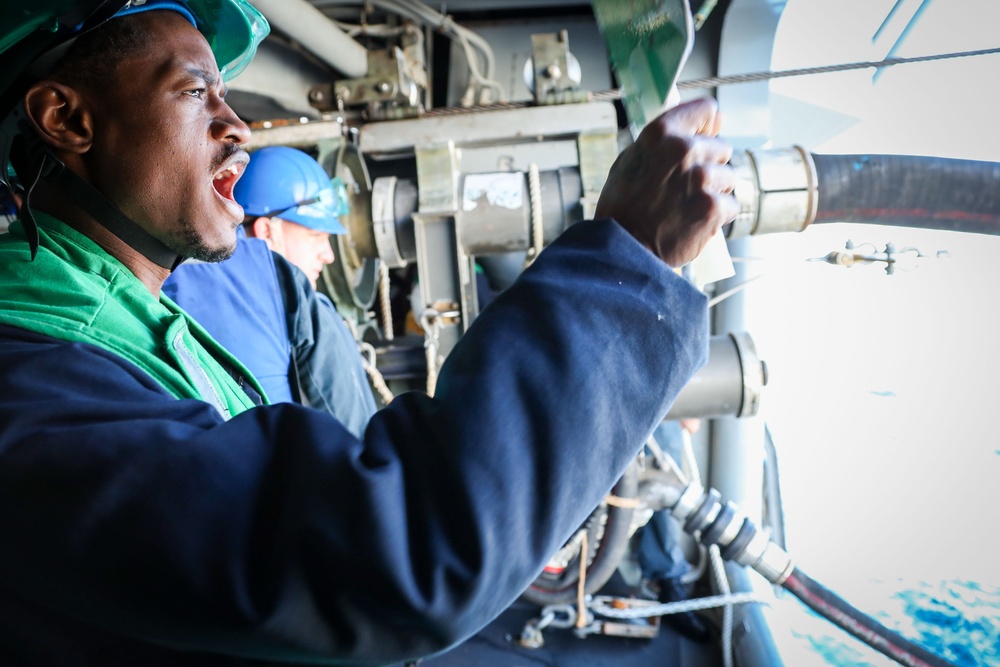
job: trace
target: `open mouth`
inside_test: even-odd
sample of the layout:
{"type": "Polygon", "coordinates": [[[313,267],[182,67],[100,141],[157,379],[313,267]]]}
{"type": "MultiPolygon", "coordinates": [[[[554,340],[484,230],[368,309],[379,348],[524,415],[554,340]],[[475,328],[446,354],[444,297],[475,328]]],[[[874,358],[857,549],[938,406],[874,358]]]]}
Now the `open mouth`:
{"type": "Polygon", "coordinates": [[[236,183],[239,179],[246,165],[241,162],[234,162],[229,165],[221,169],[214,174],[212,183],[214,188],[222,197],[231,201],[235,201],[233,197],[233,190],[236,183]]]}

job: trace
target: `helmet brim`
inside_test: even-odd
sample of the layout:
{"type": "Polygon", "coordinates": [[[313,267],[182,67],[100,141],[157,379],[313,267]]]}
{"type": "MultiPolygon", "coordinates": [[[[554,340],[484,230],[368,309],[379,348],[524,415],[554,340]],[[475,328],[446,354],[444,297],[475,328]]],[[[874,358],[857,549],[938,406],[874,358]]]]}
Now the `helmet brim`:
{"type": "Polygon", "coordinates": [[[302,225],[311,229],[336,235],[345,234],[346,230],[339,218],[343,211],[338,205],[338,198],[324,196],[320,200],[297,206],[279,214],[277,217],[302,225]]]}
{"type": "Polygon", "coordinates": [[[185,0],[199,21],[198,28],[206,38],[215,56],[224,80],[230,80],[242,72],[251,62],[261,41],[269,34],[270,28],[268,22],[262,14],[245,0],[185,0]]]}
{"type": "Polygon", "coordinates": [[[182,14],[201,32],[208,42],[224,80],[230,80],[242,72],[253,58],[259,44],[269,32],[270,28],[264,16],[245,0],[151,0],[143,4],[130,6],[117,13],[116,17],[156,10],[172,10],[182,14]]]}

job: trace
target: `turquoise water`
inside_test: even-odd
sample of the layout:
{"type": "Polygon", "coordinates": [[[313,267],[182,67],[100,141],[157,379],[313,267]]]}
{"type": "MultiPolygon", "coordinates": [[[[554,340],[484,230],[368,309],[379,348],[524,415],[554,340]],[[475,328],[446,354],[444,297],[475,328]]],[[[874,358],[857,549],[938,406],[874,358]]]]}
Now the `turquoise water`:
{"type": "Polygon", "coordinates": [[[943,582],[937,589],[902,591],[899,596],[904,605],[907,617],[911,619],[919,635],[919,642],[926,648],[953,661],[963,667],[970,667],[974,665],[1000,665],[1000,609],[996,606],[1000,596],[998,589],[986,590],[975,582],[956,582],[943,582]]]}
{"type": "MultiPolygon", "coordinates": [[[[965,581],[948,581],[935,584],[892,581],[871,583],[885,597],[882,604],[864,610],[886,626],[960,667],[1000,667],[1000,589],[984,587],[977,583],[965,581]]],[[[789,623],[788,636],[780,638],[787,664],[806,667],[825,665],[840,667],[883,667],[897,664],[871,649],[804,607],[791,595],[778,604],[780,617],[789,623]]]]}
{"type": "MultiPolygon", "coordinates": [[[[965,581],[948,581],[935,584],[892,581],[871,583],[885,597],[882,604],[864,610],[880,622],[937,655],[950,661],[959,667],[1000,667],[1000,589],[984,587],[977,583],[965,581]]],[[[898,664],[859,642],[803,606],[791,595],[779,603],[779,615],[789,623],[788,636],[780,640],[786,665],[808,667],[827,665],[839,667],[885,667],[898,664]]]]}

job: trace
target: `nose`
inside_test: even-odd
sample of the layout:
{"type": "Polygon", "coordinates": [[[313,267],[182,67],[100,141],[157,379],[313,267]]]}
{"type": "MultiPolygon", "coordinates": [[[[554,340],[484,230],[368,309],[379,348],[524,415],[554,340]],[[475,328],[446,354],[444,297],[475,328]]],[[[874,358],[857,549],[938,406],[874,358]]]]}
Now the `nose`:
{"type": "Polygon", "coordinates": [[[249,127],[225,102],[220,100],[218,111],[213,117],[212,126],[212,136],[216,139],[222,141],[230,141],[237,145],[243,145],[249,142],[251,135],[251,131],[249,127]]]}
{"type": "Polygon", "coordinates": [[[321,245],[319,257],[320,261],[325,265],[333,263],[335,259],[334,252],[331,243],[331,238],[327,237],[321,245]]]}

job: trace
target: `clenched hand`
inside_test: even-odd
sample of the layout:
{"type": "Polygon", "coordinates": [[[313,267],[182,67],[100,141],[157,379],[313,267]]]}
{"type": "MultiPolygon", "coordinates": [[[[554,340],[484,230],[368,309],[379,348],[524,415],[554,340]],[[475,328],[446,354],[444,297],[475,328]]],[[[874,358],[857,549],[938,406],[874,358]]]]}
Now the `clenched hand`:
{"type": "Polygon", "coordinates": [[[733,194],[735,179],[733,169],[727,164],[732,154],[732,146],[717,137],[721,122],[716,102],[710,98],[702,98],[673,107],[646,125],[634,144],[621,153],[612,167],[596,209],[596,216],[613,218],[668,265],[679,267],[693,260],[721,226],[733,220],[739,212],[739,206],[733,194]]]}

